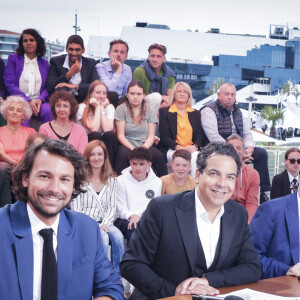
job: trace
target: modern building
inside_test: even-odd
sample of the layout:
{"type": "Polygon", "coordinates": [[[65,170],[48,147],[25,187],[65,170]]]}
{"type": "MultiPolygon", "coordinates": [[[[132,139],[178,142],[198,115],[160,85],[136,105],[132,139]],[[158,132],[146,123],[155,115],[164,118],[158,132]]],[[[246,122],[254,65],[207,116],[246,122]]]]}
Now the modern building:
{"type": "MultiPolygon", "coordinates": [[[[8,58],[9,55],[15,52],[18,46],[18,41],[21,34],[19,33],[14,32],[6,30],[0,30],[0,57],[6,62],[8,58]]],[[[45,39],[46,45],[46,53],[45,58],[49,60],[54,55],[64,51],[65,46],[58,41],[54,42],[46,41],[45,39]]]]}
{"type": "MultiPolygon", "coordinates": [[[[148,55],[147,49],[149,45],[156,42],[165,45],[168,51],[166,55],[168,64],[175,72],[177,81],[186,81],[192,88],[194,98],[198,101],[207,98],[214,82],[232,82],[239,91],[253,83],[258,89],[252,87],[251,91],[254,95],[261,96],[267,101],[267,96],[273,96],[272,104],[275,104],[284,84],[289,81],[299,85],[300,75],[300,29],[296,27],[291,28],[279,25],[271,25],[269,37],[258,35],[221,33],[219,28],[213,28],[204,33],[189,31],[171,30],[168,26],[164,27],[145,23],[137,23],[135,27],[123,27],[120,37],[90,37],[88,45],[88,55],[100,60],[107,59],[109,41],[115,38],[120,38],[128,42],[130,49],[126,63],[130,65],[133,71],[148,55]]],[[[246,103],[250,94],[246,94],[241,101],[246,103]]]]}

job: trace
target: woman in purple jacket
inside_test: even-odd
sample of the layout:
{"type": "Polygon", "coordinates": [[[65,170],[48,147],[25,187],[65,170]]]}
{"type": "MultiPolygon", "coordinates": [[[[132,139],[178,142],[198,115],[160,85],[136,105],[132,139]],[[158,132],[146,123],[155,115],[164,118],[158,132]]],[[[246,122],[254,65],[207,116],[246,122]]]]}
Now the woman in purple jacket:
{"type": "MultiPolygon", "coordinates": [[[[53,119],[48,102],[47,103],[48,94],[45,85],[49,68],[49,64],[47,60],[41,57],[45,56],[46,49],[44,40],[39,33],[34,29],[25,29],[22,33],[19,39],[19,46],[14,54],[10,54],[4,72],[4,81],[7,89],[8,95],[21,95],[28,101],[33,111],[33,115],[43,122],[51,121],[53,119]]],[[[29,122],[26,124],[28,126],[29,122]]]]}

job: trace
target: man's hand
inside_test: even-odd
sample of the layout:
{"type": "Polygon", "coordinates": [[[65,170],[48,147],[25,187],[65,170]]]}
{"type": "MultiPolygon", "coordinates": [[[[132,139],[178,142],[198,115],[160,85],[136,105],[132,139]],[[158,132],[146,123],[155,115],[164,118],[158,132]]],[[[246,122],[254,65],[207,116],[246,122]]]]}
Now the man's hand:
{"type": "Polygon", "coordinates": [[[132,229],[132,225],[136,230],[137,226],[138,221],[139,223],[140,217],[138,215],[134,214],[130,216],[129,219],[130,222],[128,224],[128,228],[129,230],[132,229]]]}
{"type": "Polygon", "coordinates": [[[169,97],[170,96],[162,95],[162,101],[160,105],[160,108],[164,107],[168,107],[169,105],[169,100],[170,102],[169,97]]]}
{"type": "Polygon", "coordinates": [[[73,76],[79,72],[81,71],[80,61],[76,60],[77,61],[73,64],[72,65],[69,70],[66,74],[65,76],[68,80],[73,76]]]}
{"type": "Polygon", "coordinates": [[[42,100],[38,99],[36,100],[31,100],[29,103],[31,107],[33,113],[36,117],[39,114],[41,105],[42,104],[42,100]]]}
{"type": "Polygon", "coordinates": [[[105,226],[104,224],[100,226],[100,229],[107,233],[109,232],[109,231],[106,225],[105,226]]]}
{"type": "Polygon", "coordinates": [[[211,296],[220,294],[218,290],[210,286],[209,285],[208,281],[206,278],[202,278],[192,277],[185,280],[177,286],[176,290],[175,291],[175,295],[181,295],[185,294],[192,295],[190,294],[205,295],[211,295],[211,296]]]}
{"type": "Polygon", "coordinates": [[[58,83],[55,87],[55,89],[63,87],[66,87],[70,89],[74,89],[76,90],[78,89],[78,85],[74,84],[66,83],[62,82],[64,83],[58,83]]]}
{"type": "Polygon", "coordinates": [[[249,147],[246,148],[244,152],[244,157],[243,159],[245,163],[251,163],[253,159],[252,154],[253,156],[254,148],[249,146],[249,147]]]}
{"type": "Polygon", "coordinates": [[[285,274],[288,275],[299,277],[300,275],[300,263],[298,263],[288,269],[287,273],[285,274]]]}
{"type": "Polygon", "coordinates": [[[114,56],[111,56],[110,58],[110,62],[111,66],[115,73],[120,74],[122,71],[122,63],[117,60],[114,56]]]}

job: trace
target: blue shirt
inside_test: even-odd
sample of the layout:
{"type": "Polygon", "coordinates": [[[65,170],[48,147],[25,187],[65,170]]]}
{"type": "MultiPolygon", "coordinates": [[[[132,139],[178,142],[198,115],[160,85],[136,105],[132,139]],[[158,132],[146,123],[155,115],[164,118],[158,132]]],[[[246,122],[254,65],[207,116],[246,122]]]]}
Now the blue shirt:
{"type": "Polygon", "coordinates": [[[132,73],[131,69],[128,65],[124,64],[122,64],[122,70],[120,74],[115,73],[111,66],[110,61],[109,59],[108,61],[102,62],[97,64],[96,67],[99,77],[102,82],[104,82],[108,89],[108,91],[113,91],[118,93],[119,97],[123,96],[127,93],[127,89],[129,84],[132,80],[132,73]]]}

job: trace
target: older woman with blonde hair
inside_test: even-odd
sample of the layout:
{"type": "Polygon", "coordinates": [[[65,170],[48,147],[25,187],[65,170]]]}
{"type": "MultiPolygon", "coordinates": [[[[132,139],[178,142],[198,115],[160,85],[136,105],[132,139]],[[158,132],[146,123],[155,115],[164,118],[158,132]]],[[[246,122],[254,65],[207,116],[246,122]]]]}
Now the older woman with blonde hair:
{"type": "Polygon", "coordinates": [[[35,132],[34,128],[30,128],[20,125],[30,119],[32,114],[32,110],[29,103],[21,96],[15,96],[10,96],[5,100],[1,106],[0,111],[3,116],[7,121],[7,125],[0,127],[0,169],[8,169],[14,167],[20,161],[23,156],[25,147],[26,140],[31,134],[35,132]]]}
{"type": "Polygon", "coordinates": [[[190,86],[184,82],[176,83],[170,96],[171,102],[171,106],[162,108],[159,111],[159,125],[160,137],[159,148],[167,157],[168,162],[172,162],[172,155],[175,150],[184,149],[188,150],[192,154],[191,169],[191,174],[194,178],[196,171],[196,160],[198,151],[202,145],[202,141],[203,133],[200,120],[200,115],[199,111],[192,108],[194,101],[190,86]]]}

